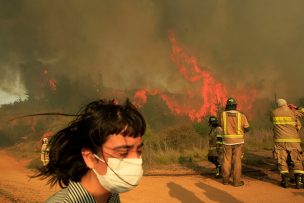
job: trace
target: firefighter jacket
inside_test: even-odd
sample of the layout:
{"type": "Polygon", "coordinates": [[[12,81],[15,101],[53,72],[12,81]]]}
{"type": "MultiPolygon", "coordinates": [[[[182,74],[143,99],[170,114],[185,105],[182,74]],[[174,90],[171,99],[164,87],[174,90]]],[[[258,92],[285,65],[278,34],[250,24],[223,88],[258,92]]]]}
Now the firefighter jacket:
{"type": "Polygon", "coordinates": [[[220,148],[221,148],[223,143],[222,140],[222,129],[219,125],[218,127],[212,127],[210,132],[209,135],[209,149],[208,156],[218,156],[219,147],[220,148]]]}
{"type": "Polygon", "coordinates": [[[288,106],[284,106],[274,109],[272,112],[271,118],[273,123],[274,141],[276,143],[300,143],[301,141],[300,135],[299,135],[298,131],[297,126],[299,122],[300,118],[304,116],[304,109],[302,108],[299,110],[294,110],[296,111],[290,110],[288,106]]]}
{"type": "Polygon", "coordinates": [[[247,119],[246,116],[238,111],[234,110],[231,110],[227,111],[223,111],[221,114],[220,121],[221,119],[221,125],[223,129],[223,144],[228,145],[240,144],[244,143],[244,129],[249,128],[249,124],[247,119]]]}

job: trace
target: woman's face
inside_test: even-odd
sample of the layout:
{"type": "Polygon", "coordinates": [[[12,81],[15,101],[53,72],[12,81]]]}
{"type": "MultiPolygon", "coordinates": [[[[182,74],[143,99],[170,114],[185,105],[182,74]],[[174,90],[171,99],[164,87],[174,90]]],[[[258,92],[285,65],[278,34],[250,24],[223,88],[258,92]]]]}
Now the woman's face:
{"type": "MultiPolygon", "coordinates": [[[[100,158],[105,160],[105,162],[107,162],[109,158],[115,158],[119,159],[130,158],[140,158],[142,154],[143,144],[142,137],[136,137],[136,138],[120,135],[122,134],[113,134],[115,135],[110,135],[108,139],[103,145],[101,149],[101,155],[99,155],[100,158]]],[[[107,169],[107,165],[103,162],[99,161],[97,165],[96,169],[100,175],[102,175],[106,174],[107,169]]]]}
{"type": "Polygon", "coordinates": [[[125,137],[120,134],[117,135],[110,135],[107,141],[103,144],[102,149],[102,153],[104,157],[106,159],[110,157],[113,158],[139,158],[141,155],[143,146],[142,137],[136,137],[136,138],[125,136],[125,137]]]}

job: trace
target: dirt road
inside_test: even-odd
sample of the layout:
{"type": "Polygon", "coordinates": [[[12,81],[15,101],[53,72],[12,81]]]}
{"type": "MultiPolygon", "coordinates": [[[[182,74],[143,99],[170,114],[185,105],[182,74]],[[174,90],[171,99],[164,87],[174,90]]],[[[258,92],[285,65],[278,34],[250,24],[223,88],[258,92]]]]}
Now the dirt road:
{"type": "MultiPolygon", "coordinates": [[[[145,176],[141,182],[140,186],[128,193],[121,194],[121,198],[122,202],[129,203],[133,202],[140,203],[176,203],[180,202],[187,203],[227,202],[231,203],[252,202],[267,203],[271,202],[286,203],[304,202],[304,189],[300,190],[291,188],[287,189],[280,188],[277,184],[277,180],[265,177],[260,180],[246,176],[244,178],[246,186],[240,188],[236,188],[230,185],[226,186],[215,180],[210,175],[202,176],[145,176]]],[[[50,195],[55,192],[58,188],[49,189],[45,182],[40,180],[30,179],[27,176],[33,173],[24,167],[26,161],[19,161],[10,156],[6,151],[0,150],[0,203],[23,202],[29,203],[42,202],[50,195]]]]}

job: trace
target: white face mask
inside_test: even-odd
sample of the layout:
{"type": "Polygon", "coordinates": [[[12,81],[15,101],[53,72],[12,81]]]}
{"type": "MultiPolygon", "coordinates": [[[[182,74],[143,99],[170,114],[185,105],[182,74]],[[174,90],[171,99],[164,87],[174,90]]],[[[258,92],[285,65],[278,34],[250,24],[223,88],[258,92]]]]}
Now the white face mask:
{"type": "MultiPolygon", "coordinates": [[[[129,191],[138,185],[139,182],[142,177],[143,173],[142,162],[142,158],[128,158],[122,159],[112,158],[108,158],[107,167],[107,171],[105,175],[99,175],[93,168],[93,170],[97,177],[100,184],[107,190],[112,193],[120,193],[129,191]]],[[[105,163],[105,161],[100,158],[96,155],[94,155],[96,158],[105,163]]]]}

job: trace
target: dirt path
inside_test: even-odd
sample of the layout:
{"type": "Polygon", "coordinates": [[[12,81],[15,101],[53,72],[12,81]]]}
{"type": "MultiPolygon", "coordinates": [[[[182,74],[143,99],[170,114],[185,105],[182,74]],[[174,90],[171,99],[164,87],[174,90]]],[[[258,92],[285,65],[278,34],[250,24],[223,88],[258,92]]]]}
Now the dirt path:
{"type": "MultiPolygon", "coordinates": [[[[271,202],[286,203],[304,202],[304,189],[298,190],[290,188],[284,189],[277,186],[276,180],[271,181],[265,178],[262,181],[255,178],[250,178],[246,176],[244,178],[246,185],[240,188],[235,188],[230,185],[226,186],[215,180],[209,175],[204,176],[145,176],[141,182],[140,186],[128,193],[121,194],[121,198],[122,202],[129,203],[133,202],[140,203],[175,203],[179,202],[188,203],[227,202],[231,203],[252,202],[267,203],[271,202]]],[[[28,175],[32,172],[24,168],[24,162],[20,162],[13,158],[3,150],[0,150],[0,203],[23,202],[29,203],[34,202],[43,202],[47,197],[55,192],[58,188],[49,189],[49,187],[45,185],[45,181],[37,180],[33,179],[29,180],[28,175]]]]}
{"type": "Polygon", "coordinates": [[[138,188],[128,193],[120,195],[123,202],[137,202],[174,203],[182,202],[185,203],[193,203],[206,202],[204,203],[219,202],[237,203],[246,202],[268,203],[270,202],[283,203],[290,202],[304,202],[304,190],[300,191],[295,189],[283,189],[273,184],[246,178],[245,177],[246,186],[239,188],[235,188],[232,186],[225,186],[219,182],[213,180],[213,179],[196,176],[190,177],[145,177],[138,188]]]}
{"type": "Polygon", "coordinates": [[[6,151],[0,150],[0,200],[1,203],[8,202],[42,202],[52,193],[53,193],[58,189],[56,188],[50,190],[48,186],[45,185],[45,181],[42,181],[34,179],[30,179],[29,176],[34,174],[29,170],[25,169],[24,164],[25,166],[25,161],[19,161],[10,156],[6,151]]]}

